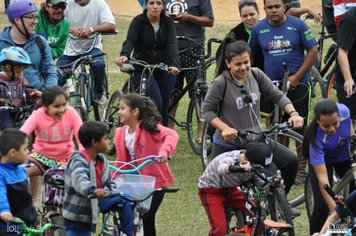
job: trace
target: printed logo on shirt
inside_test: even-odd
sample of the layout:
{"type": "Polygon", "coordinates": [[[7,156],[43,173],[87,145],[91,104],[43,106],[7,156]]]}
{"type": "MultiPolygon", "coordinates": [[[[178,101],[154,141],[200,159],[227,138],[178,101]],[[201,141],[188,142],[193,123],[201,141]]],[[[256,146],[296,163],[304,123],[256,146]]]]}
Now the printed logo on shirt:
{"type": "Polygon", "coordinates": [[[171,14],[178,15],[176,14],[182,13],[187,11],[188,7],[188,5],[185,0],[169,0],[166,6],[166,11],[167,11],[171,14]]]}
{"type": "Polygon", "coordinates": [[[292,51],[292,48],[291,41],[287,39],[286,38],[285,40],[283,35],[281,36],[274,36],[274,39],[268,42],[268,46],[269,54],[273,55],[274,56],[278,56],[287,54],[292,51]]]}
{"type": "Polygon", "coordinates": [[[313,40],[314,38],[313,34],[309,28],[308,30],[307,30],[304,32],[306,40],[309,41],[313,40]]]}
{"type": "Polygon", "coordinates": [[[244,108],[245,107],[251,106],[249,105],[251,104],[255,105],[257,103],[258,97],[256,93],[250,93],[249,95],[251,98],[252,102],[250,103],[246,103],[244,100],[244,96],[237,97],[237,99],[235,100],[237,107],[238,110],[240,110],[244,108]]]}
{"type": "Polygon", "coordinates": [[[268,29],[262,29],[261,31],[260,29],[260,34],[269,33],[271,31],[268,29]]]}

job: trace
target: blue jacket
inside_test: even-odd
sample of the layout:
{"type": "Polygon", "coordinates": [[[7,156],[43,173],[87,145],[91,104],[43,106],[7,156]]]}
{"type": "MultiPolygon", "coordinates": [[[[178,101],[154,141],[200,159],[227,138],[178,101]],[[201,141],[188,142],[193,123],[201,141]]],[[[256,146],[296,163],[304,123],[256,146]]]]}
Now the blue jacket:
{"type": "MultiPolygon", "coordinates": [[[[32,197],[29,191],[28,184],[28,179],[25,168],[21,165],[16,164],[12,163],[0,163],[0,213],[5,212],[11,212],[13,216],[18,217],[25,221],[26,224],[35,226],[36,222],[37,214],[32,202],[32,197]]],[[[0,228],[4,226],[0,223],[0,228]]]]}
{"type": "MultiPolygon", "coordinates": [[[[22,48],[28,53],[32,63],[24,72],[24,77],[29,81],[29,85],[33,86],[38,89],[41,90],[50,86],[57,85],[58,81],[57,69],[54,64],[51,53],[50,48],[47,41],[41,36],[37,35],[31,35],[22,48]],[[36,37],[40,37],[43,43],[44,48],[42,54],[41,50],[36,42],[36,37]]],[[[6,27],[0,37],[0,50],[7,47],[12,46],[17,46],[11,37],[10,32],[11,27],[6,27]]]]}

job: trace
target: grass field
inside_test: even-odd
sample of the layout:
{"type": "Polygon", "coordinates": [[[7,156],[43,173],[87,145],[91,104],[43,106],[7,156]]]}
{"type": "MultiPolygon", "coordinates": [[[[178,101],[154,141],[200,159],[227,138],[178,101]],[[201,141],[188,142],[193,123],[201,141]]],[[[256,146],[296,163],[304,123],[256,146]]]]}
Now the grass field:
{"type": "MultiPolygon", "coordinates": [[[[169,164],[176,179],[175,187],[181,188],[179,192],[174,194],[167,194],[160,208],[157,218],[157,223],[158,235],[168,235],[172,236],[191,235],[208,235],[209,224],[203,208],[200,203],[197,193],[197,185],[198,179],[202,172],[200,157],[194,154],[191,150],[189,146],[185,130],[178,130],[180,137],[180,141],[177,149],[172,159],[169,164]]],[[[119,32],[117,36],[104,36],[104,50],[107,54],[107,60],[109,75],[109,90],[111,93],[115,90],[121,87],[127,76],[119,72],[118,68],[113,62],[115,57],[118,56],[123,42],[125,38],[130,19],[126,18],[117,18],[117,28],[119,32]]],[[[229,30],[234,25],[230,24],[218,24],[206,31],[207,38],[213,37],[222,38],[229,30]]],[[[297,235],[308,235],[308,220],[302,206],[300,209],[303,214],[295,220],[295,224],[297,235]]],[[[180,105],[178,112],[178,120],[184,121],[186,114],[188,99],[184,98],[180,105]]],[[[0,27],[3,29],[8,24],[6,15],[1,12],[0,19],[0,27]]],[[[313,30],[316,32],[317,28],[313,26],[313,30]]]]}

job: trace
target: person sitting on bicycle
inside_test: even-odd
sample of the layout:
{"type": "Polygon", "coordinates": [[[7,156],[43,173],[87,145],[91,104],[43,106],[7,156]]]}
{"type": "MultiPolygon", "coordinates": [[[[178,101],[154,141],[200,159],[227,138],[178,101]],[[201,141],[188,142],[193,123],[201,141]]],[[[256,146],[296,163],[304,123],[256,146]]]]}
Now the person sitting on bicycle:
{"type": "MultiPolygon", "coordinates": [[[[250,50],[247,44],[241,40],[237,42],[232,34],[222,42],[222,52],[224,56],[224,60],[217,64],[217,72],[218,76],[209,88],[202,107],[203,119],[216,129],[212,141],[212,157],[215,157],[224,152],[234,150],[243,149],[248,142],[261,139],[254,135],[250,135],[245,139],[237,139],[239,130],[252,130],[256,132],[262,131],[259,114],[260,110],[260,101],[261,95],[268,97],[282,109],[285,113],[289,115],[289,122],[295,128],[301,128],[304,122],[302,117],[299,116],[291,102],[271,81],[262,71],[257,68],[250,68],[250,50]]],[[[275,144],[273,161],[281,171],[286,187],[287,194],[294,183],[298,168],[298,160],[296,155],[291,152],[288,148],[276,142],[275,144]]]]}
{"type": "MultiPolygon", "coordinates": [[[[11,46],[0,51],[0,64],[1,68],[0,77],[0,81],[8,86],[0,85],[0,105],[4,105],[7,100],[12,106],[17,107],[24,105],[24,94],[32,96],[41,96],[41,92],[37,90],[30,91],[30,94],[26,94],[25,87],[28,83],[27,79],[23,75],[24,70],[30,65],[31,65],[31,61],[26,51],[19,47],[11,46]]],[[[11,114],[11,110],[5,109],[0,109],[0,130],[12,127],[11,114]]]]}
{"type": "MultiPolygon", "coordinates": [[[[323,226],[323,227],[319,233],[315,233],[311,236],[321,236],[325,234],[329,227],[329,223],[337,221],[340,219],[344,219],[350,216],[352,220],[356,215],[356,190],[354,190],[350,195],[346,197],[345,202],[345,206],[342,206],[338,205],[335,207],[335,211],[329,215],[323,226]]],[[[352,226],[355,227],[355,225],[352,226]]]]}
{"type": "Polygon", "coordinates": [[[70,27],[68,19],[64,15],[64,11],[67,5],[66,0],[46,0],[46,2],[41,4],[41,5],[37,12],[38,18],[38,22],[35,29],[37,34],[42,36],[48,40],[51,52],[53,59],[55,59],[62,55],[66,46],[67,41],[70,27]]]}
{"type": "Polygon", "coordinates": [[[236,150],[223,153],[219,155],[209,163],[204,172],[200,177],[198,185],[200,199],[209,219],[209,221],[211,228],[208,235],[215,236],[222,236],[227,234],[227,225],[224,207],[227,206],[244,212],[244,197],[242,192],[236,188],[251,178],[256,184],[260,184],[260,180],[253,172],[249,172],[251,168],[250,162],[257,164],[261,164],[271,170],[270,166],[272,159],[271,146],[261,142],[251,142],[246,145],[246,150],[236,150]],[[234,169],[237,166],[241,167],[247,172],[239,172],[235,173],[234,169]]]}
{"type": "Polygon", "coordinates": [[[22,47],[29,55],[31,63],[24,71],[24,76],[28,81],[30,85],[41,91],[51,86],[57,85],[58,81],[57,69],[54,64],[48,42],[41,36],[35,34],[35,25],[37,24],[38,20],[36,13],[36,5],[30,0],[14,0],[9,5],[7,13],[11,26],[5,28],[0,37],[0,50],[7,47],[14,46],[22,47]]]}
{"type": "Polygon", "coordinates": [[[75,139],[78,149],[81,150],[82,146],[78,138],[78,132],[82,122],[81,118],[76,110],[68,105],[68,97],[65,91],[60,86],[52,86],[43,91],[41,98],[41,107],[34,111],[21,127],[20,130],[29,135],[34,132],[36,136],[33,145],[32,151],[29,157],[30,167],[27,168],[28,175],[30,178],[31,190],[35,206],[38,202],[38,194],[40,193],[41,185],[41,181],[40,176],[49,168],[58,166],[66,163],[74,151],[73,137],[75,139]]]}
{"type": "MultiPolygon", "coordinates": [[[[70,25],[70,34],[77,38],[73,39],[69,38],[64,51],[63,55],[60,56],[57,61],[57,66],[65,65],[69,64],[84,55],[92,55],[102,52],[102,38],[100,33],[113,32],[116,26],[115,19],[106,1],[102,0],[67,0],[67,6],[65,12],[65,14],[69,21],[70,25]]],[[[94,94],[94,101],[101,106],[105,106],[107,103],[107,99],[104,93],[104,80],[106,79],[105,62],[104,57],[102,56],[94,58],[96,59],[90,65],[93,74],[94,86],[93,90],[94,94]]],[[[58,84],[58,85],[62,86],[66,84],[70,87],[72,84],[71,79],[64,78],[60,78],[58,84]]]]}
{"type": "Polygon", "coordinates": [[[63,206],[63,211],[64,223],[66,227],[67,236],[90,236],[91,231],[95,233],[95,227],[98,222],[99,209],[105,212],[113,208],[118,208],[119,204],[123,205],[123,218],[120,217],[125,235],[130,236],[134,236],[134,229],[132,209],[130,202],[118,196],[105,199],[106,190],[109,186],[110,182],[110,169],[105,156],[100,153],[104,153],[109,149],[108,127],[105,123],[97,121],[87,121],[80,127],[79,134],[79,139],[84,148],[82,151],[74,153],[71,157],[65,172],[65,192],[63,206]],[[93,199],[87,198],[89,194],[93,194],[97,197],[93,199]]]}
{"type": "Polygon", "coordinates": [[[0,151],[1,155],[0,160],[0,190],[1,194],[0,199],[0,229],[1,235],[6,235],[6,233],[11,233],[5,229],[9,229],[7,225],[3,223],[13,219],[14,216],[22,219],[29,227],[36,227],[37,223],[37,213],[35,208],[32,203],[32,197],[29,191],[27,174],[25,169],[22,164],[25,162],[28,152],[29,140],[25,133],[14,128],[8,128],[3,131],[0,137],[0,151]]]}
{"type": "MultiPolygon", "coordinates": [[[[142,60],[150,64],[156,64],[163,63],[169,66],[171,73],[157,69],[153,74],[154,78],[151,84],[146,91],[146,95],[154,100],[162,116],[162,124],[168,127],[169,111],[169,103],[172,91],[175,85],[176,77],[179,73],[180,62],[179,61],[179,55],[177,47],[176,34],[175,26],[173,20],[168,17],[164,10],[164,0],[146,0],[146,8],[144,12],[133,19],[130,25],[127,36],[122,48],[120,55],[115,61],[120,67],[127,61],[134,49],[133,57],[138,60],[142,60]]],[[[133,79],[135,87],[139,87],[144,68],[136,68],[133,79]]]]}
{"type": "Polygon", "coordinates": [[[310,234],[320,231],[330,212],[334,212],[335,207],[335,203],[323,187],[326,184],[332,187],[333,183],[333,169],[341,179],[351,167],[351,162],[349,153],[350,143],[350,137],[354,132],[349,109],[341,103],[337,103],[330,99],[322,99],[314,106],[314,116],[304,136],[303,145],[303,155],[309,159],[309,175],[313,193],[314,203],[314,207],[313,212],[310,218],[310,234]]]}

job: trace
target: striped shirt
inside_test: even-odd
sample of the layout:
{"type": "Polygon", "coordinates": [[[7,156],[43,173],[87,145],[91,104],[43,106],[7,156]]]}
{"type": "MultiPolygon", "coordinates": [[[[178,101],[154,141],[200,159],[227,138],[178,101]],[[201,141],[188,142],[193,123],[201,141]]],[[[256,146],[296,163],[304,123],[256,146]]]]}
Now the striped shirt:
{"type": "Polygon", "coordinates": [[[334,20],[337,27],[339,27],[339,25],[343,15],[350,9],[356,6],[356,0],[333,0],[334,16],[334,20]]]}
{"type": "Polygon", "coordinates": [[[226,173],[226,168],[230,165],[234,164],[240,160],[240,150],[233,150],[235,151],[226,152],[221,154],[213,159],[213,160],[207,167],[202,175],[199,179],[198,188],[215,188],[220,189],[227,188],[231,188],[239,186],[248,180],[253,179],[255,183],[259,182],[258,177],[254,173],[250,172],[226,173]]]}

